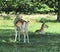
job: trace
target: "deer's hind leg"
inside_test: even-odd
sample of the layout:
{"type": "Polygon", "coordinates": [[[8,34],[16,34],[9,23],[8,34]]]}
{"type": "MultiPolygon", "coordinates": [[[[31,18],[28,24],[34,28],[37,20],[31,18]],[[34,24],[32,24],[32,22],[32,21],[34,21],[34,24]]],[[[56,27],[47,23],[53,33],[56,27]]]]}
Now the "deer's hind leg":
{"type": "Polygon", "coordinates": [[[26,31],[26,37],[28,44],[29,42],[29,40],[28,31],[26,31]]]}
{"type": "Polygon", "coordinates": [[[24,38],[24,43],[26,43],[26,35],[25,30],[22,30],[24,38]]]}
{"type": "Polygon", "coordinates": [[[23,32],[24,38],[24,43],[26,43],[26,40],[29,44],[29,39],[28,32],[26,31],[23,32]]]}
{"type": "Polygon", "coordinates": [[[20,32],[19,30],[18,37],[19,42],[20,40],[20,32]]]}
{"type": "Polygon", "coordinates": [[[24,31],[24,43],[26,43],[26,35],[24,31]]]}

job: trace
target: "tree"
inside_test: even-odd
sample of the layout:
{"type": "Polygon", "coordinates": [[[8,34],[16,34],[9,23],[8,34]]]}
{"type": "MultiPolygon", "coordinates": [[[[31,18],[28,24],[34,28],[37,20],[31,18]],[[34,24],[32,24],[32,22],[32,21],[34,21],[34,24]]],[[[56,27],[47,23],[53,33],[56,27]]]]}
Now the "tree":
{"type": "Polygon", "coordinates": [[[60,0],[58,0],[58,10],[57,21],[60,21],[60,0]]]}
{"type": "Polygon", "coordinates": [[[13,12],[18,12],[26,14],[39,13],[46,13],[53,12],[57,12],[58,8],[57,5],[58,7],[57,3],[58,5],[57,1],[58,2],[57,0],[0,0],[0,12],[7,12],[5,13],[9,14],[9,12],[15,11],[13,12]]]}

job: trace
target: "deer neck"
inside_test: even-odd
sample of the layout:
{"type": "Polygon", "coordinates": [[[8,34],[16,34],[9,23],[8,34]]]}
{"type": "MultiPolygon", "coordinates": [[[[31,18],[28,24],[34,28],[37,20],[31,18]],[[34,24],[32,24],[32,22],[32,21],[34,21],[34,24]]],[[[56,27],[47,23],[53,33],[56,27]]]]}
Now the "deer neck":
{"type": "Polygon", "coordinates": [[[44,34],[45,32],[44,33],[44,28],[41,28],[39,31],[40,34],[44,34]]]}
{"type": "Polygon", "coordinates": [[[40,27],[42,28],[39,30],[44,31],[44,27],[40,27]]]}

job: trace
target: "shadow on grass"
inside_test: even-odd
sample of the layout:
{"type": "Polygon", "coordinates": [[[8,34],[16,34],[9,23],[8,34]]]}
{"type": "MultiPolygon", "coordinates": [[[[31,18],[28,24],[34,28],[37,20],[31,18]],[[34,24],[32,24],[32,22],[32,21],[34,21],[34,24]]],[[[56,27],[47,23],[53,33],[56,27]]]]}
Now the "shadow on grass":
{"type": "Polygon", "coordinates": [[[15,46],[15,45],[19,47],[29,47],[34,48],[32,47],[37,47],[46,46],[44,47],[49,46],[60,46],[60,34],[54,33],[49,33],[49,32],[43,35],[41,34],[37,34],[33,32],[29,32],[30,43],[29,44],[27,43],[24,44],[23,41],[23,36],[21,34],[21,42],[16,41],[18,42],[14,42],[14,36],[15,38],[14,32],[15,34],[14,30],[8,29],[0,29],[0,45],[11,46],[15,46]],[[11,31],[11,35],[10,33],[11,31]]]}
{"type": "Polygon", "coordinates": [[[47,51],[48,52],[50,51],[53,52],[54,49],[54,52],[59,52],[60,51],[60,34],[57,34],[57,33],[50,33],[49,32],[43,35],[42,34],[37,34],[33,32],[29,32],[30,43],[23,43],[23,36],[21,35],[22,38],[21,39],[21,42],[19,42],[17,41],[17,42],[14,42],[14,34],[15,33],[14,30],[9,29],[7,30],[7,29],[0,29],[0,51],[2,50],[4,52],[4,49],[6,51],[12,52],[13,50],[15,52],[17,51],[17,48],[19,52],[21,51],[26,51],[29,50],[30,52],[33,52],[34,51],[34,52],[37,52],[37,51],[39,52],[42,51],[42,52],[47,51]],[[9,34],[11,32],[11,35],[9,34]],[[1,49],[2,47],[3,49],[1,49]],[[35,48],[33,49],[33,48],[35,48]],[[33,50],[31,51],[31,50],[33,50]],[[34,50],[35,49],[35,50],[34,50]]]}

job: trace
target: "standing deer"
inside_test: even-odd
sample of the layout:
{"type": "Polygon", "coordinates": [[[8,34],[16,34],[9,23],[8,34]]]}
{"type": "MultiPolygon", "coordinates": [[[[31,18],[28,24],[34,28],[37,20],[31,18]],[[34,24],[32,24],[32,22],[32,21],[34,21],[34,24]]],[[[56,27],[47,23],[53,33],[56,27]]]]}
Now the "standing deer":
{"type": "Polygon", "coordinates": [[[44,23],[46,22],[43,22],[40,29],[39,29],[34,32],[38,32],[40,34],[45,34],[44,29],[44,28],[48,28],[48,26],[44,23]]]}
{"type": "Polygon", "coordinates": [[[15,31],[15,41],[17,41],[17,39],[20,41],[20,33],[22,32],[24,36],[24,43],[26,43],[26,39],[27,40],[29,44],[29,40],[28,31],[28,22],[30,21],[26,21],[21,18],[23,17],[18,18],[20,17],[17,16],[14,21],[15,31]],[[18,36],[19,37],[17,37],[17,36],[18,36]]]}

